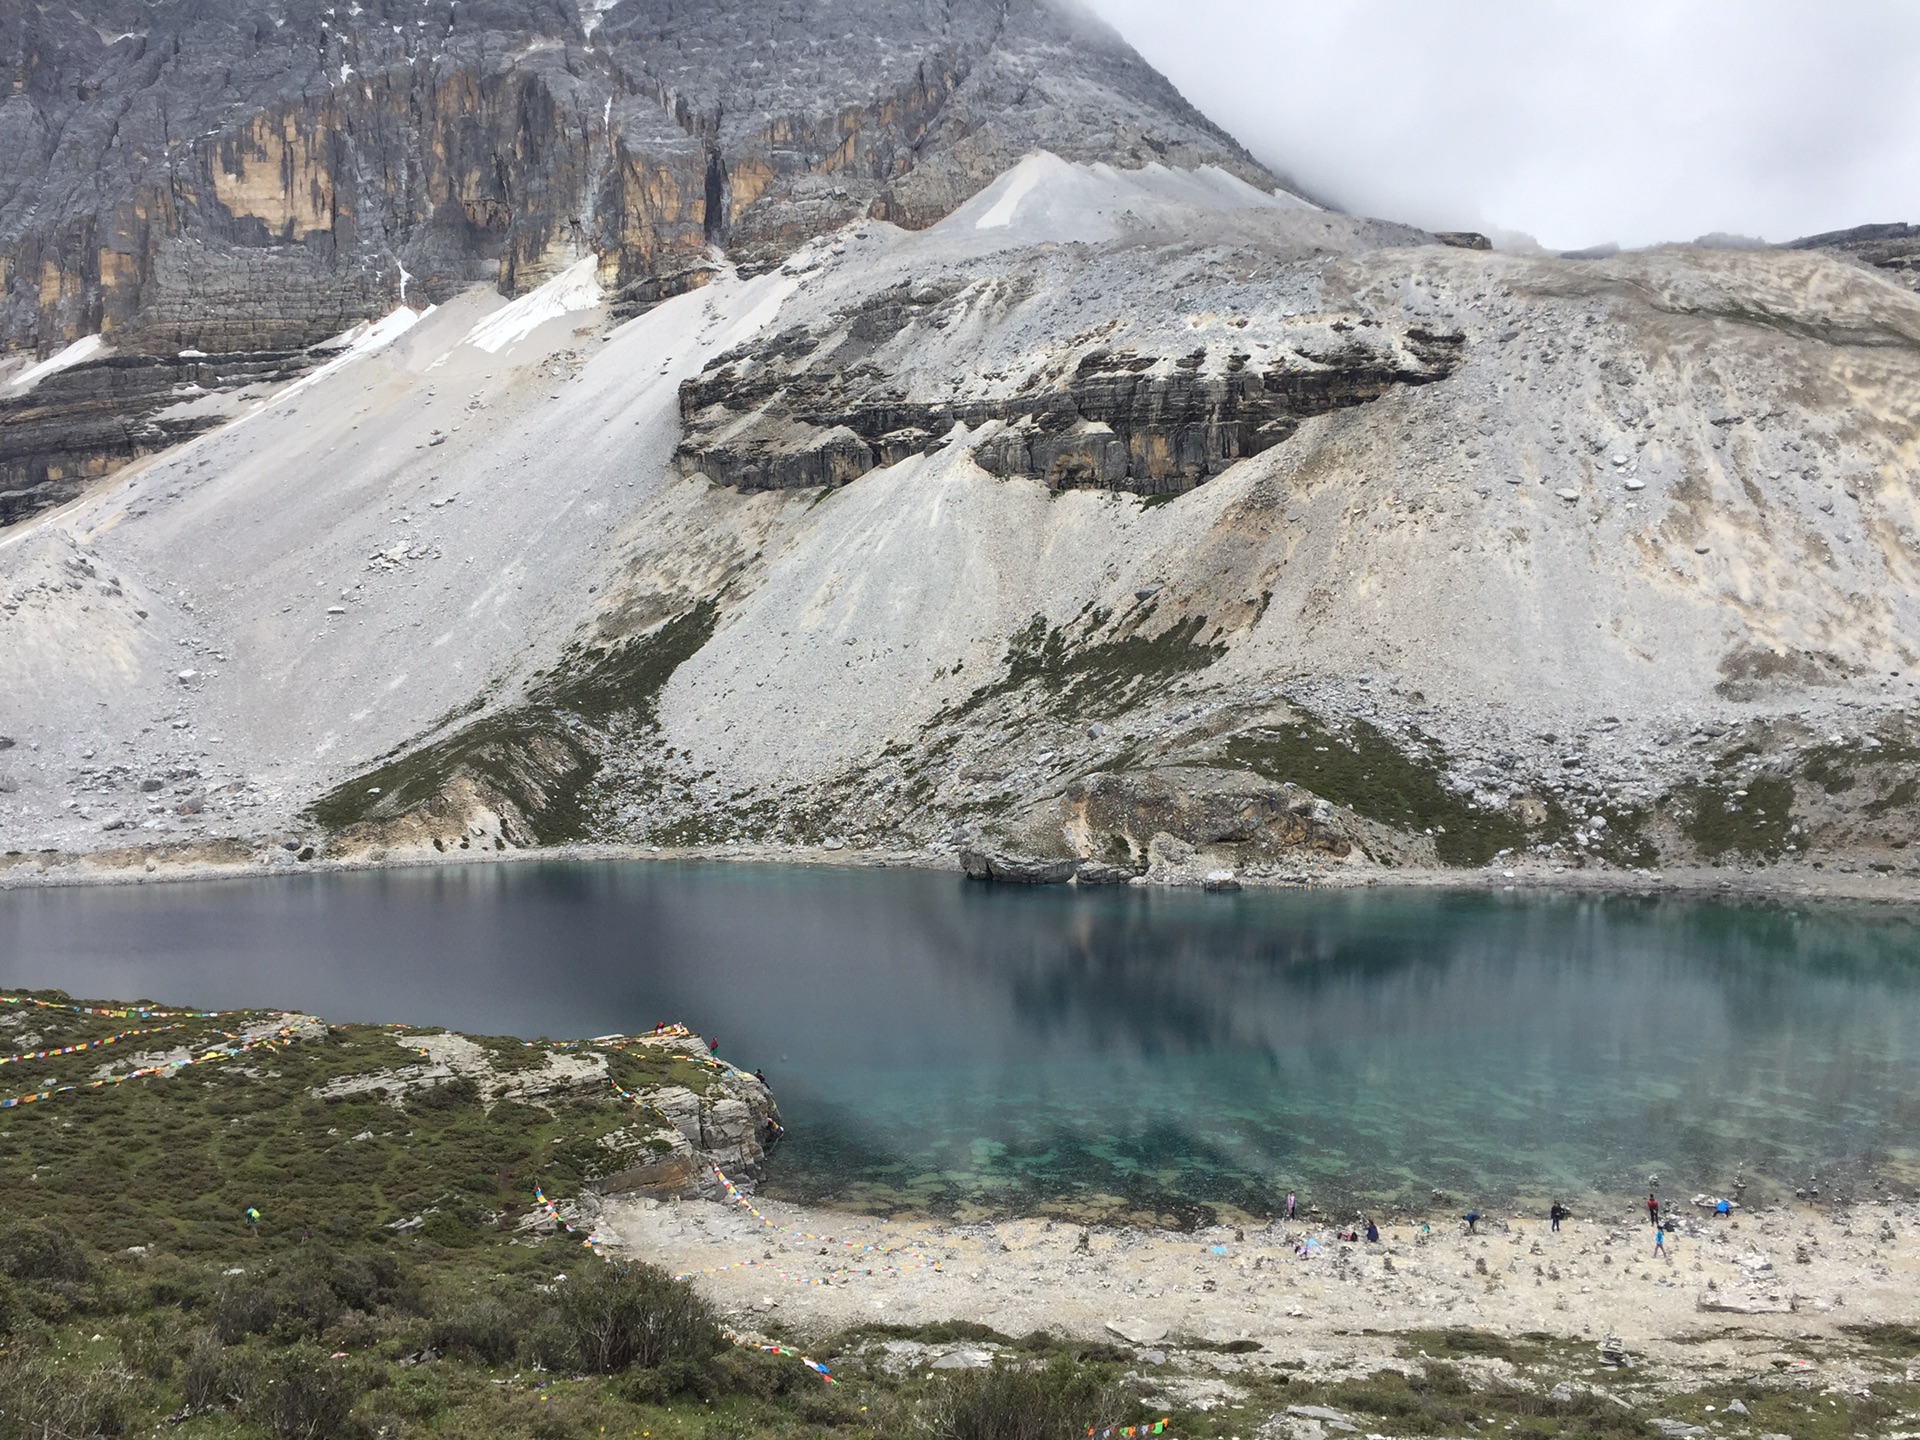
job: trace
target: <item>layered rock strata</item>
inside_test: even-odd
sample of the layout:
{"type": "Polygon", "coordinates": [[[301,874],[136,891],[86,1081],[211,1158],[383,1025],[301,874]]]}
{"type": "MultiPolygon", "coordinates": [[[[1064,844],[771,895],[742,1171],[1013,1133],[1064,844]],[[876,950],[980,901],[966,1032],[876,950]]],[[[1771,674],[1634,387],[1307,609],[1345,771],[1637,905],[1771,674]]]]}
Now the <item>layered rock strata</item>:
{"type": "MultiPolygon", "coordinates": [[[[516,295],[588,253],[597,257],[603,283],[635,308],[681,289],[716,247],[762,260],[865,214],[916,227],[937,220],[1032,148],[1121,165],[1211,163],[1264,187],[1273,179],[1109,31],[1052,0],[958,0],[935,8],[893,0],[837,0],[796,10],[745,0],[635,0],[577,6],[564,0],[422,1],[272,13],[245,0],[109,0],[85,9],[31,0],[0,9],[0,71],[11,82],[0,111],[0,351],[44,356],[83,336],[105,334],[125,356],[296,350],[406,302],[440,302],[477,281],[516,295]]],[[[129,445],[72,427],[22,430],[0,483],[15,518],[67,493],[60,481],[113,469],[129,445]]],[[[138,427],[140,404],[99,414],[138,427]]]]}
{"type": "Polygon", "coordinates": [[[874,468],[943,447],[956,430],[986,432],[968,443],[976,463],[993,475],[1040,479],[1053,489],[1093,487],[1152,494],[1179,493],[1290,437],[1308,417],[1374,401],[1394,388],[1442,380],[1458,366],[1464,336],[1413,327],[1335,321],[1336,344],[1269,352],[1261,361],[1229,344],[1202,345],[1176,357],[1089,345],[1005,399],[905,396],[889,368],[873,359],[881,344],[914,345],[916,328],[942,329],[966,301],[933,288],[883,294],[825,336],[797,330],[746,353],[724,356],[681,388],[681,413],[688,433],[677,454],[681,469],[743,490],[842,485],[874,468]]]}
{"type": "Polygon", "coordinates": [[[97,478],[142,455],[159,451],[221,424],[228,416],[223,410],[196,409],[195,402],[215,393],[241,390],[250,385],[272,386],[302,374],[325,355],[315,351],[264,351],[223,355],[109,356],[57,371],[15,394],[0,385],[0,527],[75,497],[97,478]]]}

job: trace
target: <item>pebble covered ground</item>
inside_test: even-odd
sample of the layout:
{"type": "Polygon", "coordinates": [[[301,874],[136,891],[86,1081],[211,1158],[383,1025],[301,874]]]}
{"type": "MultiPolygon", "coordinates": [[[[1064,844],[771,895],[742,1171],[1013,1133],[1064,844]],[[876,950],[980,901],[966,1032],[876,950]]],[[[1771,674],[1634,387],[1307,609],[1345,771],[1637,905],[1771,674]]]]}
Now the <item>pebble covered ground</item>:
{"type": "MultiPolygon", "coordinates": [[[[596,1221],[612,1252],[639,1256],[685,1274],[743,1323],[808,1335],[874,1322],[908,1328],[965,1320],[1010,1337],[1041,1329],[1126,1345],[1147,1374],[1164,1365],[1176,1388],[1213,1385],[1219,1404],[1236,1401],[1236,1379],[1279,1372],[1325,1383],[1410,1363],[1408,1337],[1463,1331],[1518,1342],[1563,1344],[1565,1356],[1611,1363],[1639,1400],[1753,1373],[1824,1393],[1856,1394],[1875,1381],[1920,1379],[1920,1359],[1888,1358],[1860,1340],[1920,1324],[1920,1204],[1901,1198],[1834,1210],[1803,1202],[1722,1218],[1682,1201],[1666,1258],[1656,1258],[1646,1212],[1620,1197],[1552,1232],[1544,1216],[1487,1216],[1471,1236],[1455,1215],[1383,1228],[1380,1244],[1342,1242],[1327,1222],[1176,1232],[1097,1228],[1035,1219],[966,1225],[922,1219],[898,1221],[757,1201],[764,1222],[734,1203],[627,1201],[611,1204],[596,1221]]],[[[961,1337],[943,1345],[899,1347],[900,1363],[986,1365],[1002,1347],[961,1337]]],[[[1341,1429],[1324,1416],[1292,1415],[1274,1434],[1341,1429]]]]}

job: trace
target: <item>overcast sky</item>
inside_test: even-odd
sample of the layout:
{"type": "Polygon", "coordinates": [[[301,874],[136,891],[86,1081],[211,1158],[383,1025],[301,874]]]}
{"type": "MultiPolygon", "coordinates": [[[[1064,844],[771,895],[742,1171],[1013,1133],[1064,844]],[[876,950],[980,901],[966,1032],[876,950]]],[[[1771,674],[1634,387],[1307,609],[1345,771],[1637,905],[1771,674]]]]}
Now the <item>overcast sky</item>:
{"type": "Polygon", "coordinates": [[[1920,0],[1294,0],[1087,0],[1193,101],[1267,164],[1340,207],[1437,228],[1521,231],[1554,248],[1686,240],[1717,230],[1776,241],[1872,221],[1920,221],[1920,0]]]}

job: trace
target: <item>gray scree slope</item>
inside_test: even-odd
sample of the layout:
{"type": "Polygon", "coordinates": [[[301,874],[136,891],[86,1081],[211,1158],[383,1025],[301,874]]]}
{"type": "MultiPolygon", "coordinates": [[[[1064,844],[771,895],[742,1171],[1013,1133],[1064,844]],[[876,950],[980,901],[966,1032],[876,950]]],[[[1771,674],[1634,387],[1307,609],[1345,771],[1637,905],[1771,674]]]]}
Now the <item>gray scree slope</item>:
{"type": "MultiPolygon", "coordinates": [[[[1592,262],[1497,254],[1318,209],[1279,188],[1115,42],[1054,7],[813,5],[790,33],[783,8],[625,4],[605,10],[392,10],[286,96],[282,31],[326,17],[289,11],[233,48],[229,131],[278,161],[195,172],[124,294],[100,276],[26,287],[10,250],[8,324],[30,340],[0,404],[74,386],[119,363],[161,450],[70,486],[0,539],[0,849],[195,858],[426,853],[570,841],[887,845],[1014,878],[1362,874],[1382,865],[1814,864],[1911,872],[1920,740],[1910,717],[1920,639],[1920,303],[1898,266],[1901,233],[1785,251],[1671,247],[1592,262]],[[486,127],[539,109],[488,87],[535,86],[583,126],[584,189],[487,214],[466,182],[366,180],[517,148],[486,127]],[[238,174],[287,200],[295,137],[331,104],[354,116],[354,165],[297,196],[355,194],[321,238],[232,224],[238,174]],[[379,164],[363,75],[433,94],[379,164]],[[595,167],[617,155],[657,205],[645,245],[595,167]],[[27,364],[87,330],[92,303],[109,349],[26,382],[27,364]],[[207,345],[157,319],[206,286],[207,345]],[[170,291],[169,246],[209,267],[170,291]],[[308,328],[248,329],[273,300],[308,328]],[[254,260],[306,277],[279,288],[246,278],[254,260]],[[456,194],[468,228],[434,228],[456,194]]],[[[35,204],[101,219],[124,156],[36,202],[9,179],[7,235],[46,248],[35,204]]],[[[136,68],[128,40],[94,36],[94,74],[136,68]]],[[[214,61],[189,45],[151,62],[152,85],[214,61]]],[[[209,109],[176,147],[176,175],[215,124],[209,109]]],[[[573,171],[527,150],[550,197],[573,171]]]]}

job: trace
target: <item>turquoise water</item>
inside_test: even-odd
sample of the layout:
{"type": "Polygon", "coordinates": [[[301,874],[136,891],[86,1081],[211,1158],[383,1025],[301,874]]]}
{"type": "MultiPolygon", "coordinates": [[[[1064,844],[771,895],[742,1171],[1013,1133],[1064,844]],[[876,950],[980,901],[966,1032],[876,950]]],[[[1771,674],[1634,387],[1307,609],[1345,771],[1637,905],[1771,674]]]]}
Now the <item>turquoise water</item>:
{"type": "Polygon", "coordinates": [[[723,1057],[768,1073],[790,1127],[769,1182],[776,1193],[888,1209],[1200,1215],[1212,1208],[1265,1212],[1291,1187],[1308,1203],[1408,1208],[1637,1190],[1656,1174],[1664,1194],[1721,1191],[1743,1177],[1757,1194],[1817,1182],[1825,1192],[1920,1182],[1920,944],[1911,913],[1892,909],[1515,893],[1079,891],[980,886],[928,873],[726,865],[538,863],[253,881],[0,894],[0,982],[209,1005],[288,1004],[336,1017],[557,1037],[633,1030],[676,1017],[719,1039],[723,1057]]]}

